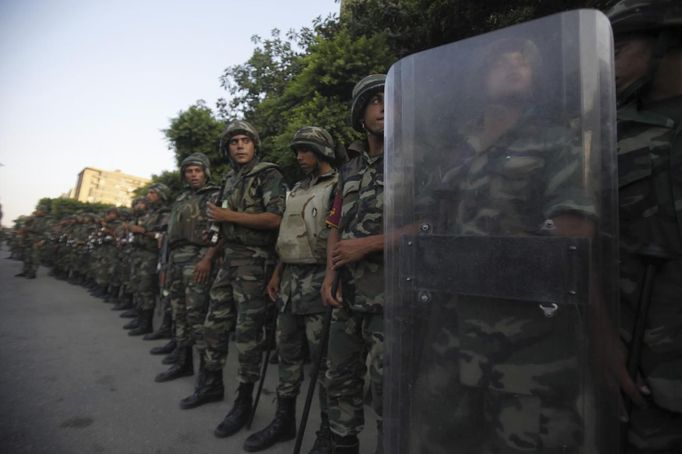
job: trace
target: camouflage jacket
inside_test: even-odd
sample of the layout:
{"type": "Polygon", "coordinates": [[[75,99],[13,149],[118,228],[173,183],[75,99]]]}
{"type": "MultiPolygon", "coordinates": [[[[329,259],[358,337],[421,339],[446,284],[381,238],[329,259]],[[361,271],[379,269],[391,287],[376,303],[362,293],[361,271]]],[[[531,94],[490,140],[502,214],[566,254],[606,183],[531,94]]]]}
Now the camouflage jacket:
{"type": "MultiPolygon", "coordinates": [[[[226,175],[224,183],[225,188],[222,206],[238,212],[253,213],[272,213],[280,216],[284,213],[286,192],[286,185],[283,177],[276,165],[269,163],[261,163],[255,158],[251,163],[237,170],[232,170],[226,175]]],[[[272,261],[274,257],[274,246],[278,231],[257,230],[230,223],[221,223],[221,229],[223,238],[225,242],[225,256],[231,265],[236,265],[249,262],[253,259],[263,259],[272,261]]]]}
{"type": "Polygon", "coordinates": [[[640,369],[651,389],[654,401],[662,408],[682,413],[682,399],[680,391],[682,380],[682,315],[680,300],[682,296],[682,195],[682,97],[676,97],[647,106],[645,110],[638,110],[634,102],[618,110],[619,203],[621,278],[621,323],[623,339],[629,343],[634,324],[637,302],[646,265],[637,254],[644,246],[655,245],[663,249],[672,259],[659,268],[656,275],[644,340],[640,369]]]}
{"type": "Polygon", "coordinates": [[[593,198],[587,193],[582,180],[583,152],[577,140],[579,136],[564,129],[540,124],[531,117],[522,119],[517,127],[506,133],[487,149],[483,149],[477,133],[464,135],[452,145],[465,158],[445,172],[440,182],[440,190],[452,196],[446,198],[448,206],[442,208],[449,212],[448,232],[459,235],[533,235],[551,233],[550,219],[562,214],[571,213],[591,218],[597,214],[593,198]]]}
{"type": "MultiPolygon", "coordinates": [[[[341,199],[338,228],[342,240],[378,235],[383,233],[384,172],[384,163],[383,154],[370,157],[367,151],[365,142],[355,142],[349,146],[349,151],[357,153],[357,156],[345,164],[340,171],[339,182],[336,191],[336,197],[341,199]]],[[[376,313],[383,311],[384,297],[384,264],[382,251],[367,255],[361,261],[347,265],[342,275],[345,301],[353,310],[376,313]]],[[[330,224],[335,225],[333,212],[330,218],[330,224]]],[[[334,207],[339,205],[335,200],[334,207]]]]}
{"type": "MultiPolygon", "coordinates": [[[[144,227],[147,233],[152,232],[160,232],[167,225],[168,219],[168,208],[162,204],[154,206],[141,216],[138,221],[138,225],[144,227]]],[[[150,252],[158,253],[158,241],[154,238],[147,234],[135,234],[134,246],[139,250],[150,252]]]]}
{"type": "Polygon", "coordinates": [[[209,222],[206,212],[208,201],[214,202],[220,188],[208,184],[197,190],[188,189],[181,193],[175,201],[172,206],[168,224],[168,238],[170,242],[170,248],[176,248],[191,245],[201,247],[208,246],[205,237],[209,222]]]}

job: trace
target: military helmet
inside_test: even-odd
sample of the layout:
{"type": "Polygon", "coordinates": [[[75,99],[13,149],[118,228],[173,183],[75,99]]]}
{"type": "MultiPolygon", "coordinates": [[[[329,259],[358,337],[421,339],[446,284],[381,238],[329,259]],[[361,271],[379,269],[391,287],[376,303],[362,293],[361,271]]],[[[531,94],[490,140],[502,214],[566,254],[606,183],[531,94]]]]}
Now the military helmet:
{"type": "Polygon", "coordinates": [[[352,127],[357,131],[362,132],[364,128],[362,123],[366,106],[372,95],[379,91],[383,91],[384,89],[386,77],[384,74],[373,74],[365,77],[357,83],[353,89],[352,96],[351,119],[352,127]]]}
{"type": "Polygon", "coordinates": [[[162,201],[167,202],[170,197],[170,189],[165,184],[161,183],[154,183],[149,187],[148,192],[152,191],[157,193],[161,199],[162,201]]]}
{"type": "Polygon", "coordinates": [[[223,155],[226,160],[230,161],[229,152],[229,142],[232,137],[239,134],[243,134],[251,138],[254,143],[255,151],[259,151],[261,142],[257,131],[253,125],[244,120],[238,120],[229,124],[223,133],[220,146],[223,155]]]}
{"type": "Polygon", "coordinates": [[[210,162],[208,157],[203,153],[199,152],[195,152],[185,158],[182,162],[180,168],[181,176],[181,180],[184,181],[184,170],[186,166],[193,165],[197,165],[202,167],[206,176],[206,180],[210,180],[210,162]]]}
{"type": "Polygon", "coordinates": [[[296,132],[289,147],[295,152],[300,148],[305,147],[316,153],[320,158],[332,163],[336,158],[334,141],[330,134],[323,128],[314,126],[304,126],[296,132]]]}
{"type": "Polygon", "coordinates": [[[676,27],[682,27],[682,3],[678,0],[622,0],[613,6],[607,13],[609,19],[615,34],[639,31],[651,31],[665,28],[676,27]]]}

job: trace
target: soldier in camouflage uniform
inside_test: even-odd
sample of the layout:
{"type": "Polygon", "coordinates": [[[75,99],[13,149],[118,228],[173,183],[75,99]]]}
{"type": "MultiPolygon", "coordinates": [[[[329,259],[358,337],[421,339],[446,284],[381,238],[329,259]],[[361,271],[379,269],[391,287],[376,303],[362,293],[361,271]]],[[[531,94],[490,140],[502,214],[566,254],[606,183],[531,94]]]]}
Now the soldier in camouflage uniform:
{"type": "MultiPolygon", "coordinates": [[[[364,427],[363,388],[366,366],[365,351],[369,356],[369,377],[371,385],[373,407],[381,421],[383,392],[383,306],[384,302],[383,251],[384,246],[383,225],[383,152],[384,112],[383,95],[385,76],[378,74],[365,77],[354,86],[351,115],[353,128],[366,134],[366,140],[353,143],[348,150],[357,155],[341,168],[334,204],[328,221],[332,227],[329,237],[327,253],[327,269],[321,293],[326,304],[335,307],[330,332],[328,356],[327,386],[330,424],[335,452],[342,453],[359,453],[359,443],[357,435],[364,427]],[[338,295],[332,295],[333,282],[338,278],[343,297],[343,306],[338,295]]],[[[379,422],[378,452],[382,451],[381,422],[379,422]]]]}
{"type": "Polygon", "coordinates": [[[208,308],[208,298],[216,248],[209,245],[207,240],[208,221],[206,214],[208,201],[215,201],[219,188],[209,183],[210,175],[210,164],[207,156],[202,153],[194,153],[183,160],[180,171],[187,188],[174,202],[169,219],[167,239],[170,250],[170,270],[166,279],[169,279],[170,298],[175,324],[175,338],[178,351],[177,362],[168,370],[156,376],[155,382],[164,382],[193,374],[193,363],[192,346],[196,346],[200,359],[200,367],[203,371],[203,352],[205,348],[203,338],[203,324],[208,308]]]}
{"type": "Polygon", "coordinates": [[[217,437],[227,437],[240,430],[246,422],[252,407],[252,391],[260,373],[264,324],[268,305],[264,291],[274,259],[274,246],[277,232],[284,209],[286,186],[282,175],[276,165],[260,161],[258,154],[260,141],[256,130],[246,121],[236,121],[228,126],[223,137],[223,153],[233,166],[225,180],[221,207],[208,203],[209,219],[220,223],[225,260],[210,290],[210,304],[204,327],[206,347],[205,354],[205,379],[198,387],[193,395],[183,400],[181,407],[190,408],[211,400],[221,399],[223,394],[222,372],[227,356],[229,331],[235,328],[235,340],[239,364],[237,376],[239,383],[238,394],[233,407],[215,431],[217,437]]]}
{"type": "MultiPolygon", "coordinates": [[[[536,304],[499,298],[456,295],[441,302],[430,316],[442,329],[426,333],[425,350],[416,354],[428,358],[429,369],[420,371],[414,407],[418,446],[410,446],[411,452],[444,453],[455,443],[465,452],[505,453],[538,452],[576,452],[583,442],[580,416],[571,405],[579,399],[572,325],[542,315],[536,304]]],[[[435,227],[433,233],[477,237],[559,236],[585,238],[593,235],[596,213],[595,202],[583,188],[583,149],[575,134],[552,123],[552,119],[539,116],[534,108],[539,95],[540,54],[536,45],[527,39],[505,38],[489,44],[480,54],[480,66],[473,74],[473,93],[482,93],[482,111],[460,127],[456,139],[447,145],[455,155],[468,157],[450,166],[444,162],[441,175],[432,176],[441,202],[422,202],[420,217],[426,220],[445,212],[443,225],[435,227]]]]}
{"type": "MultiPolygon", "coordinates": [[[[293,439],[296,435],[295,403],[303,377],[304,347],[306,341],[313,358],[320,356],[324,316],[324,305],[319,294],[326,270],[326,244],[330,230],[325,221],[333,199],[333,192],[338,180],[338,174],[333,166],[336,160],[334,141],[328,132],[318,127],[305,127],[298,130],[290,146],[296,155],[300,167],[306,175],[304,179],[297,183],[289,194],[276,246],[279,262],[266,289],[272,301],[278,304],[276,339],[279,356],[279,384],[277,390],[278,405],[274,420],[264,429],[251,435],[244,444],[244,449],[250,452],[261,451],[278,442],[293,439]]],[[[325,380],[320,379],[319,395],[321,414],[321,425],[313,453],[331,452],[327,406],[325,380]]],[[[323,358],[319,377],[324,377],[327,358],[323,358]]]]}
{"type": "Polygon", "coordinates": [[[98,259],[95,265],[95,281],[96,285],[91,294],[96,297],[106,298],[111,294],[117,294],[120,284],[113,274],[113,271],[118,253],[115,240],[115,231],[119,223],[118,218],[118,209],[113,208],[108,210],[100,222],[99,231],[97,235],[97,255],[98,259]]]}
{"type": "Polygon", "coordinates": [[[134,244],[137,248],[135,272],[131,277],[136,299],[137,320],[125,326],[129,329],[129,335],[136,336],[152,332],[153,313],[158,292],[158,277],[157,268],[159,257],[158,241],[161,231],[166,227],[168,211],[167,206],[170,191],[168,187],[161,183],[156,183],[150,186],[146,199],[150,209],[139,219],[138,224],[128,224],[128,231],[134,233],[134,244]]]}
{"type": "Polygon", "coordinates": [[[35,279],[38,268],[40,264],[40,258],[41,250],[45,242],[45,237],[47,230],[47,219],[48,207],[43,205],[39,205],[31,216],[26,222],[21,231],[22,242],[23,252],[22,250],[23,270],[15,276],[18,277],[24,277],[30,279],[35,279]]]}
{"type": "Polygon", "coordinates": [[[643,345],[638,367],[638,391],[628,393],[636,404],[631,412],[625,453],[680,453],[682,447],[682,304],[682,175],[682,4],[672,0],[623,0],[609,12],[615,36],[616,87],[618,99],[618,139],[621,282],[621,327],[623,340],[631,353],[636,343],[643,345]],[[638,314],[638,303],[647,266],[657,264],[648,314],[638,314]],[[642,339],[633,339],[635,320],[643,316],[646,326],[642,339]]]}

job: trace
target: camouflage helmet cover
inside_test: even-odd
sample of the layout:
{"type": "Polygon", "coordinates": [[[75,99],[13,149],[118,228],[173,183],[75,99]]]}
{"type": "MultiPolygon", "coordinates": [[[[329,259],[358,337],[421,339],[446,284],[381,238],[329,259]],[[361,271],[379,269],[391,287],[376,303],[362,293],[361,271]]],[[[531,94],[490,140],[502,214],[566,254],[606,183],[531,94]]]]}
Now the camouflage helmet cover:
{"type": "Polygon", "coordinates": [[[161,183],[154,183],[149,187],[148,192],[155,192],[158,194],[162,201],[167,202],[170,196],[170,189],[165,184],[161,183]]]}
{"type": "Polygon", "coordinates": [[[203,153],[199,152],[195,152],[185,158],[182,162],[180,168],[181,174],[180,176],[182,181],[184,181],[184,170],[186,166],[193,165],[197,165],[202,167],[206,176],[206,179],[209,180],[211,175],[210,172],[210,161],[208,157],[203,153]]]}
{"type": "Polygon", "coordinates": [[[639,31],[646,31],[674,27],[682,27],[682,3],[678,0],[622,0],[613,6],[607,13],[609,19],[615,34],[639,31]]]}
{"type": "Polygon", "coordinates": [[[296,132],[289,147],[295,152],[301,148],[308,148],[326,161],[333,162],[336,158],[335,151],[335,145],[332,137],[326,130],[320,127],[312,126],[304,126],[296,132]]]}
{"type": "Polygon", "coordinates": [[[383,91],[386,79],[386,75],[382,74],[373,74],[365,77],[357,83],[353,89],[352,95],[351,120],[352,126],[356,131],[361,132],[363,131],[363,126],[362,122],[366,106],[371,96],[379,91],[383,91]]]}

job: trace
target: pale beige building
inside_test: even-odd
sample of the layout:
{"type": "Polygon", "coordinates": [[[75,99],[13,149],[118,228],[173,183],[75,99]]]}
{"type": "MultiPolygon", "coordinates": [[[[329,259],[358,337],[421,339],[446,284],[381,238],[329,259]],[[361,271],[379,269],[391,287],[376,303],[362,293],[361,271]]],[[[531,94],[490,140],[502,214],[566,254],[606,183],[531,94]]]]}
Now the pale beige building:
{"type": "Polygon", "coordinates": [[[77,185],[73,191],[73,198],[82,202],[102,203],[113,204],[117,206],[129,206],[134,195],[134,190],[149,183],[150,179],[129,175],[124,173],[119,170],[111,171],[102,170],[90,167],[85,167],[78,175],[77,185]]]}

